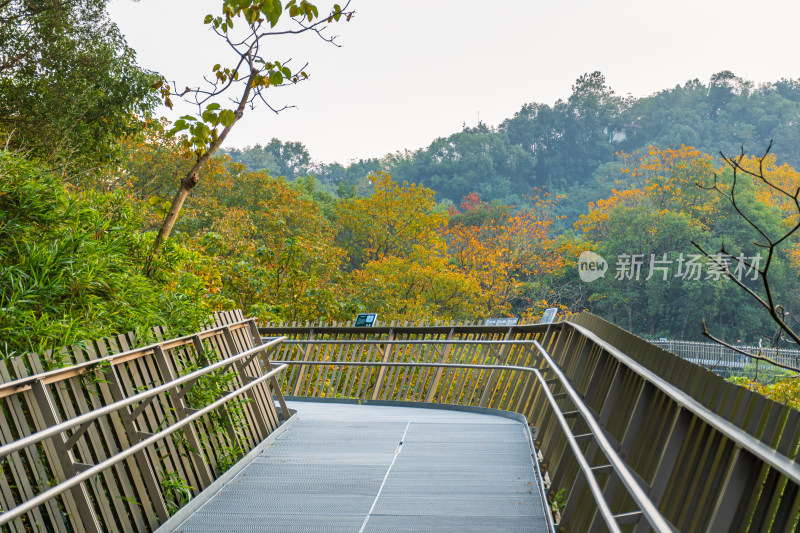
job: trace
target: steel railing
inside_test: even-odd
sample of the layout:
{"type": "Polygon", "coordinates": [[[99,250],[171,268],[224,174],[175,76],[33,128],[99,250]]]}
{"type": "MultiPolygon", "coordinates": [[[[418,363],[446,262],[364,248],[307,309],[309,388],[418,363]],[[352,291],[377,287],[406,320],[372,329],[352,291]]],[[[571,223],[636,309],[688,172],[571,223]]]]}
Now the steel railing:
{"type": "Polygon", "coordinates": [[[800,414],[674,356],[591,315],[583,314],[563,323],[506,327],[447,326],[431,327],[398,326],[368,330],[326,327],[260,328],[261,335],[287,335],[276,357],[291,367],[283,376],[283,391],[294,396],[355,398],[361,400],[423,401],[504,409],[522,413],[538,431],[538,442],[553,489],[567,489],[561,526],[576,531],[610,528],[610,516],[618,526],[638,531],[661,530],[698,531],[794,531],[800,508],[800,468],[795,461],[800,435],[800,414]]]}
{"type": "MultiPolygon", "coordinates": [[[[583,456],[582,451],[555,397],[548,387],[543,373],[553,372],[569,395],[575,406],[592,429],[591,437],[597,440],[609,463],[609,467],[624,481],[632,497],[639,506],[639,511],[653,527],[656,531],[671,531],[670,527],[635,480],[633,475],[605,438],[589,410],[569,384],[564,375],[554,366],[541,370],[537,368],[502,365],[481,365],[407,362],[402,363],[360,362],[311,362],[277,360],[273,362],[283,365],[363,367],[462,369],[501,371],[501,372],[516,371],[529,374],[535,378],[547,397],[553,414],[557,417],[561,429],[565,436],[595,499],[601,516],[609,531],[622,532],[618,522],[620,518],[629,519],[633,516],[631,512],[615,515],[604,498],[602,490],[595,476],[596,467],[591,467],[583,456]]],[[[537,341],[530,341],[540,353],[544,361],[549,364],[553,361],[537,341]]],[[[579,436],[585,440],[588,434],[579,436]]]]}
{"type": "MultiPolygon", "coordinates": [[[[765,371],[771,370],[784,375],[786,370],[767,361],[760,361],[749,358],[722,345],[705,342],[670,340],[658,340],[651,343],[691,362],[705,367],[714,372],[726,377],[747,374],[754,375],[759,367],[763,376],[765,371]]],[[[788,348],[760,347],[751,345],[736,345],[742,351],[763,357],[782,365],[795,368],[800,368],[800,350],[788,348]]]]}
{"type": "Polygon", "coordinates": [[[283,339],[262,344],[253,320],[244,320],[183,337],[0,384],[0,402],[2,406],[0,461],[5,483],[0,484],[3,506],[0,525],[11,531],[150,531],[169,517],[168,497],[171,485],[186,495],[197,494],[222,473],[223,461],[233,462],[272,432],[281,422],[274,403],[277,399],[285,419],[290,415],[275,377],[287,367],[273,368],[268,356],[283,339]],[[215,397],[200,397],[208,389],[215,397]]]}
{"type": "Polygon", "coordinates": [[[0,483],[1,523],[10,531],[41,529],[60,532],[113,530],[140,531],[151,529],[169,515],[165,502],[166,481],[174,474],[195,494],[215,478],[222,451],[248,449],[265,438],[280,422],[274,402],[289,416],[280,388],[294,396],[425,402],[485,407],[520,412],[537,431],[537,445],[553,490],[566,490],[561,526],[569,530],[794,531],[800,510],[800,412],[767,399],[654,346],[592,315],[580,314],[565,322],[547,325],[356,328],[256,328],[252,321],[241,321],[189,336],[31,376],[18,360],[0,366],[0,379],[13,370],[20,379],[0,385],[0,466],[6,483],[0,483]],[[223,394],[200,405],[188,402],[200,383],[227,370],[232,377],[223,394]],[[234,408],[241,408],[241,425],[231,424],[234,408]],[[262,344],[259,335],[288,338],[262,344]]]}

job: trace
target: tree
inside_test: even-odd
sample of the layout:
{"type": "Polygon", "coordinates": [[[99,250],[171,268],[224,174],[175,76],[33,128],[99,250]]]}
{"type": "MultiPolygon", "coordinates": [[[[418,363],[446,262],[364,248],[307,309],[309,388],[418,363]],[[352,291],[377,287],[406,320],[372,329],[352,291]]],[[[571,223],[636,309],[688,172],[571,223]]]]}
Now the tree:
{"type": "MultiPolygon", "coordinates": [[[[220,15],[208,14],[203,22],[234,52],[234,60],[227,65],[217,64],[212,67],[206,86],[185,89],[179,92],[176,85],[171,86],[163,80],[157,84],[166,105],[172,107],[171,96],[175,93],[197,106],[197,115],[187,115],[175,122],[172,133],[189,132],[184,138],[185,146],[194,150],[196,162],[181,180],[153,245],[153,255],[170,234],[186,198],[199,181],[201,173],[247,108],[260,102],[274,110],[265,98],[268,89],[296,83],[309,77],[303,67],[293,69],[289,63],[265,57],[265,42],[276,36],[312,33],[335,45],[335,38],[326,36],[325,31],[330,23],[351,19],[355,11],[348,10],[349,2],[343,7],[335,3],[329,15],[320,18],[318,8],[305,0],[289,0],[284,7],[279,0],[224,0],[220,15]],[[277,25],[286,13],[296,26],[285,29],[276,29],[277,25]],[[233,109],[223,108],[217,101],[225,96],[233,102],[233,109]]],[[[150,270],[151,262],[147,263],[146,270],[150,270]]]]}
{"type": "Polygon", "coordinates": [[[549,285],[544,281],[550,276],[562,270],[570,256],[568,240],[557,240],[550,232],[554,219],[551,213],[555,202],[548,196],[532,199],[533,208],[512,213],[508,207],[483,203],[477,195],[469,195],[462,203],[463,214],[454,209],[446,235],[449,253],[458,270],[474,282],[478,289],[475,296],[477,314],[484,316],[495,316],[509,313],[513,310],[521,312],[537,302],[547,299],[550,295],[549,285]],[[522,300],[524,304],[513,307],[517,300],[522,300]]]}
{"type": "Polygon", "coordinates": [[[246,166],[251,171],[265,171],[271,174],[275,173],[277,176],[279,166],[273,154],[265,150],[259,143],[254,146],[237,149],[235,148],[223,150],[225,154],[229,155],[233,160],[246,166]]]}
{"type": "Polygon", "coordinates": [[[115,183],[108,183],[109,188],[121,187],[129,190],[134,197],[142,201],[156,203],[163,207],[163,199],[170,195],[174,188],[174,183],[182,177],[192,164],[192,154],[184,150],[176,138],[166,136],[167,120],[159,122],[151,122],[149,127],[139,134],[130,136],[121,142],[121,154],[119,160],[119,178],[115,183]]]}
{"type": "Polygon", "coordinates": [[[346,251],[352,268],[359,269],[367,262],[380,260],[387,257],[407,257],[418,247],[432,251],[444,246],[440,234],[447,221],[447,215],[436,206],[434,199],[435,193],[429,189],[416,185],[405,183],[397,184],[388,173],[380,172],[369,176],[375,193],[368,197],[343,200],[337,209],[338,227],[337,240],[346,251]]]}
{"type": "Polygon", "coordinates": [[[118,154],[117,139],[141,129],[141,121],[155,106],[157,99],[152,86],[159,77],[136,66],[134,51],[128,47],[118,29],[108,18],[105,0],[44,0],[33,2],[18,0],[0,0],[0,142],[7,147],[24,152],[74,181],[79,181],[86,172],[92,173],[114,161],[118,154]]]}
{"type": "Polygon", "coordinates": [[[282,176],[288,179],[293,179],[310,174],[312,169],[310,156],[305,146],[299,142],[282,142],[274,137],[266,146],[257,145],[240,150],[236,149],[226,150],[233,160],[246,165],[250,171],[266,170],[275,176],[282,176]]]}
{"type": "Polygon", "coordinates": [[[379,313],[385,320],[409,319],[413,321],[424,319],[461,319],[472,318],[482,313],[477,305],[479,289],[475,280],[462,272],[451,263],[443,248],[433,250],[415,245],[408,255],[402,257],[390,256],[368,262],[362,269],[353,272],[353,288],[356,299],[363,309],[379,313]]]}
{"type": "MultiPolygon", "coordinates": [[[[576,224],[593,249],[609,261],[609,274],[589,285],[589,299],[595,311],[621,323],[631,330],[653,336],[700,337],[691,326],[704,317],[726,336],[751,339],[769,329],[766,317],[738,293],[734,285],[715,273],[715,264],[691,246],[692,240],[712,249],[724,242],[735,259],[741,254],[749,257],[757,253],[746,244],[752,237],[749,230],[719,197],[711,196],[695,185],[709,186],[714,181],[715,163],[710,156],[690,147],[676,149],[651,148],[644,154],[622,154],[620,176],[625,176],[631,189],[614,190],[611,197],[590,204],[590,209],[576,224]]],[[[749,192],[741,188],[738,197],[741,205],[756,211],[766,228],[780,228],[777,206],[765,201],[750,187],[749,192]]],[[[784,259],[774,269],[786,280],[788,260],[784,259]]]]}
{"type": "Polygon", "coordinates": [[[400,165],[398,169],[400,176],[404,179],[412,180],[434,189],[442,196],[455,202],[473,191],[490,200],[513,201],[519,199],[519,195],[528,192],[534,184],[534,158],[519,146],[509,146],[504,135],[495,133],[482,124],[473,130],[468,129],[445,138],[436,139],[427,149],[418,152],[412,165],[400,165]]]}
{"type": "Polygon", "coordinates": [[[141,263],[148,251],[149,241],[141,235],[142,213],[121,191],[106,193],[68,189],[59,176],[45,171],[18,156],[0,150],[0,325],[0,357],[5,358],[32,352],[42,355],[45,365],[58,362],[58,349],[78,342],[138,330],[140,340],[146,342],[152,326],[167,326],[173,335],[187,334],[202,326],[210,314],[207,295],[218,289],[212,266],[205,258],[173,241],[168,244],[158,259],[162,272],[179,271],[181,276],[164,275],[147,278],[141,272],[141,263]],[[46,359],[49,350],[55,350],[54,362],[46,359]]]}
{"type": "Polygon", "coordinates": [[[565,171],[567,175],[588,176],[600,164],[606,161],[615,152],[612,142],[615,132],[622,131],[621,112],[628,103],[616,95],[606,84],[605,77],[598,71],[580,76],[572,88],[573,93],[562,107],[565,115],[565,137],[563,146],[567,156],[565,171]]]}
{"type": "Polygon", "coordinates": [[[263,172],[249,172],[242,165],[232,162],[226,157],[213,159],[205,174],[205,193],[192,198],[186,205],[185,213],[176,225],[179,236],[169,242],[180,241],[210,257],[215,263],[221,279],[221,287],[211,300],[218,307],[228,309],[237,308],[264,321],[340,319],[348,301],[342,269],[345,253],[333,243],[333,232],[321,214],[320,207],[307,192],[263,172]]]}
{"type": "Polygon", "coordinates": [[[424,318],[460,319],[475,316],[477,284],[454,265],[448,253],[442,233],[447,223],[447,213],[435,203],[433,191],[422,186],[396,183],[388,173],[379,172],[368,177],[374,194],[367,197],[353,197],[341,200],[336,213],[339,229],[336,241],[347,251],[350,262],[353,295],[355,300],[362,308],[377,312],[389,319],[410,318],[416,320],[424,318]]]}

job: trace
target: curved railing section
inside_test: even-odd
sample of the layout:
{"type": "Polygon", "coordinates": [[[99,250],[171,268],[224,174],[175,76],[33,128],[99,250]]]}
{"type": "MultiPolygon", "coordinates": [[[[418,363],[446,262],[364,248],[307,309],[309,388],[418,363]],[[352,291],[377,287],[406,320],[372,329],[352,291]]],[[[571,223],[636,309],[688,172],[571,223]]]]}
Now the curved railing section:
{"type": "Polygon", "coordinates": [[[290,365],[281,382],[284,393],[295,396],[351,398],[361,400],[417,401],[493,408],[521,412],[538,431],[537,441],[553,489],[567,492],[560,526],[569,531],[611,530],[642,531],[794,531],[800,507],[800,468],[795,461],[800,433],[800,413],[730,383],[588,314],[557,324],[504,327],[462,326],[366,328],[260,328],[261,335],[283,335],[289,338],[280,347],[275,361],[290,365]]]}

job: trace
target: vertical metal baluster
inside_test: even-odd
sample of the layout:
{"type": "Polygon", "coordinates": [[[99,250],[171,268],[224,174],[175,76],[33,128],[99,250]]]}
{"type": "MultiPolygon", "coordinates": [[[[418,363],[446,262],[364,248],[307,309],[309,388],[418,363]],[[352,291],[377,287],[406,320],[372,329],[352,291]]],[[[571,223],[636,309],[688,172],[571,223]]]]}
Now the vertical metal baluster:
{"type": "MultiPolygon", "coordinates": [[[[137,466],[144,482],[153,507],[160,521],[166,521],[169,515],[163,497],[160,484],[155,475],[155,471],[144,449],[134,454],[137,466]]],[[[124,426],[131,446],[137,444],[142,440],[137,426],[130,414],[130,406],[117,411],[124,426]]],[[[111,366],[104,374],[105,380],[115,402],[125,400],[125,396],[115,366],[111,366]]]]}
{"type": "MultiPolygon", "coordinates": [[[[382,389],[387,367],[381,366],[377,377],[374,389],[371,400],[377,400],[382,389]]],[[[383,353],[382,362],[389,362],[389,358],[391,353],[392,344],[387,343],[383,353]]],[[[390,327],[387,341],[395,341],[395,329],[390,327]]]]}
{"type": "MultiPolygon", "coordinates": [[[[79,472],[76,466],[76,462],[71,450],[67,449],[65,436],[63,433],[53,437],[50,441],[56,456],[52,458],[51,465],[54,469],[59,481],[63,481],[75,475],[79,472]]],[[[80,517],[84,531],[100,533],[101,528],[91,502],[91,498],[85,484],[81,484],[69,490],[77,508],[70,511],[76,513],[80,517]]],[[[36,380],[32,385],[32,392],[42,419],[48,427],[56,426],[60,421],[52,397],[41,380],[36,380]]]]}
{"type": "MultiPolygon", "coordinates": [[[[435,396],[438,387],[445,369],[440,367],[436,369],[425,399],[426,402],[432,402],[435,396]]],[[[448,363],[447,359],[453,344],[445,344],[438,361],[440,363],[448,363]]],[[[451,327],[446,339],[448,341],[453,340],[455,333],[455,328],[451,327]]]]}
{"type": "MultiPolygon", "coordinates": [[[[203,484],[203,487],[208,487],[214,478],[202,452],[202,446],[198,438],[193,425],[190,424],[184,428],[184,434],[189,445],[194,451],[189,454],[194,468],[203,484]]],[[[171,389],[167,397],[178,421],[182,420],[187,416],[186,407],[180,394],[180,389],[177,385],[175,388],[171,389]]],[[[167,361],[164,353],[160,346],[156,346],[154,352],[154,356],[163,380],[167,382],[173,381],[176,377],[172,369],[167,361]]]]}

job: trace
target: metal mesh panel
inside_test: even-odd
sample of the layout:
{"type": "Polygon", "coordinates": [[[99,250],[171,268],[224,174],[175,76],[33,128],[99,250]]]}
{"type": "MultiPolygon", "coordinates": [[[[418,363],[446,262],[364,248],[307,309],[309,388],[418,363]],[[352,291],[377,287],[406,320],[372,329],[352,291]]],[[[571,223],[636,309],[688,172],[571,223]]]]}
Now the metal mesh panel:
{"type": "Polygon", "coordinates": [[[531,451],[523,425],[509,419],[456,411],[296,402],[299,420],[275,441],[175,531],[187,532],[304,531],[363,531],[546,531],[545,510],[531,459],[531,451]]]}

